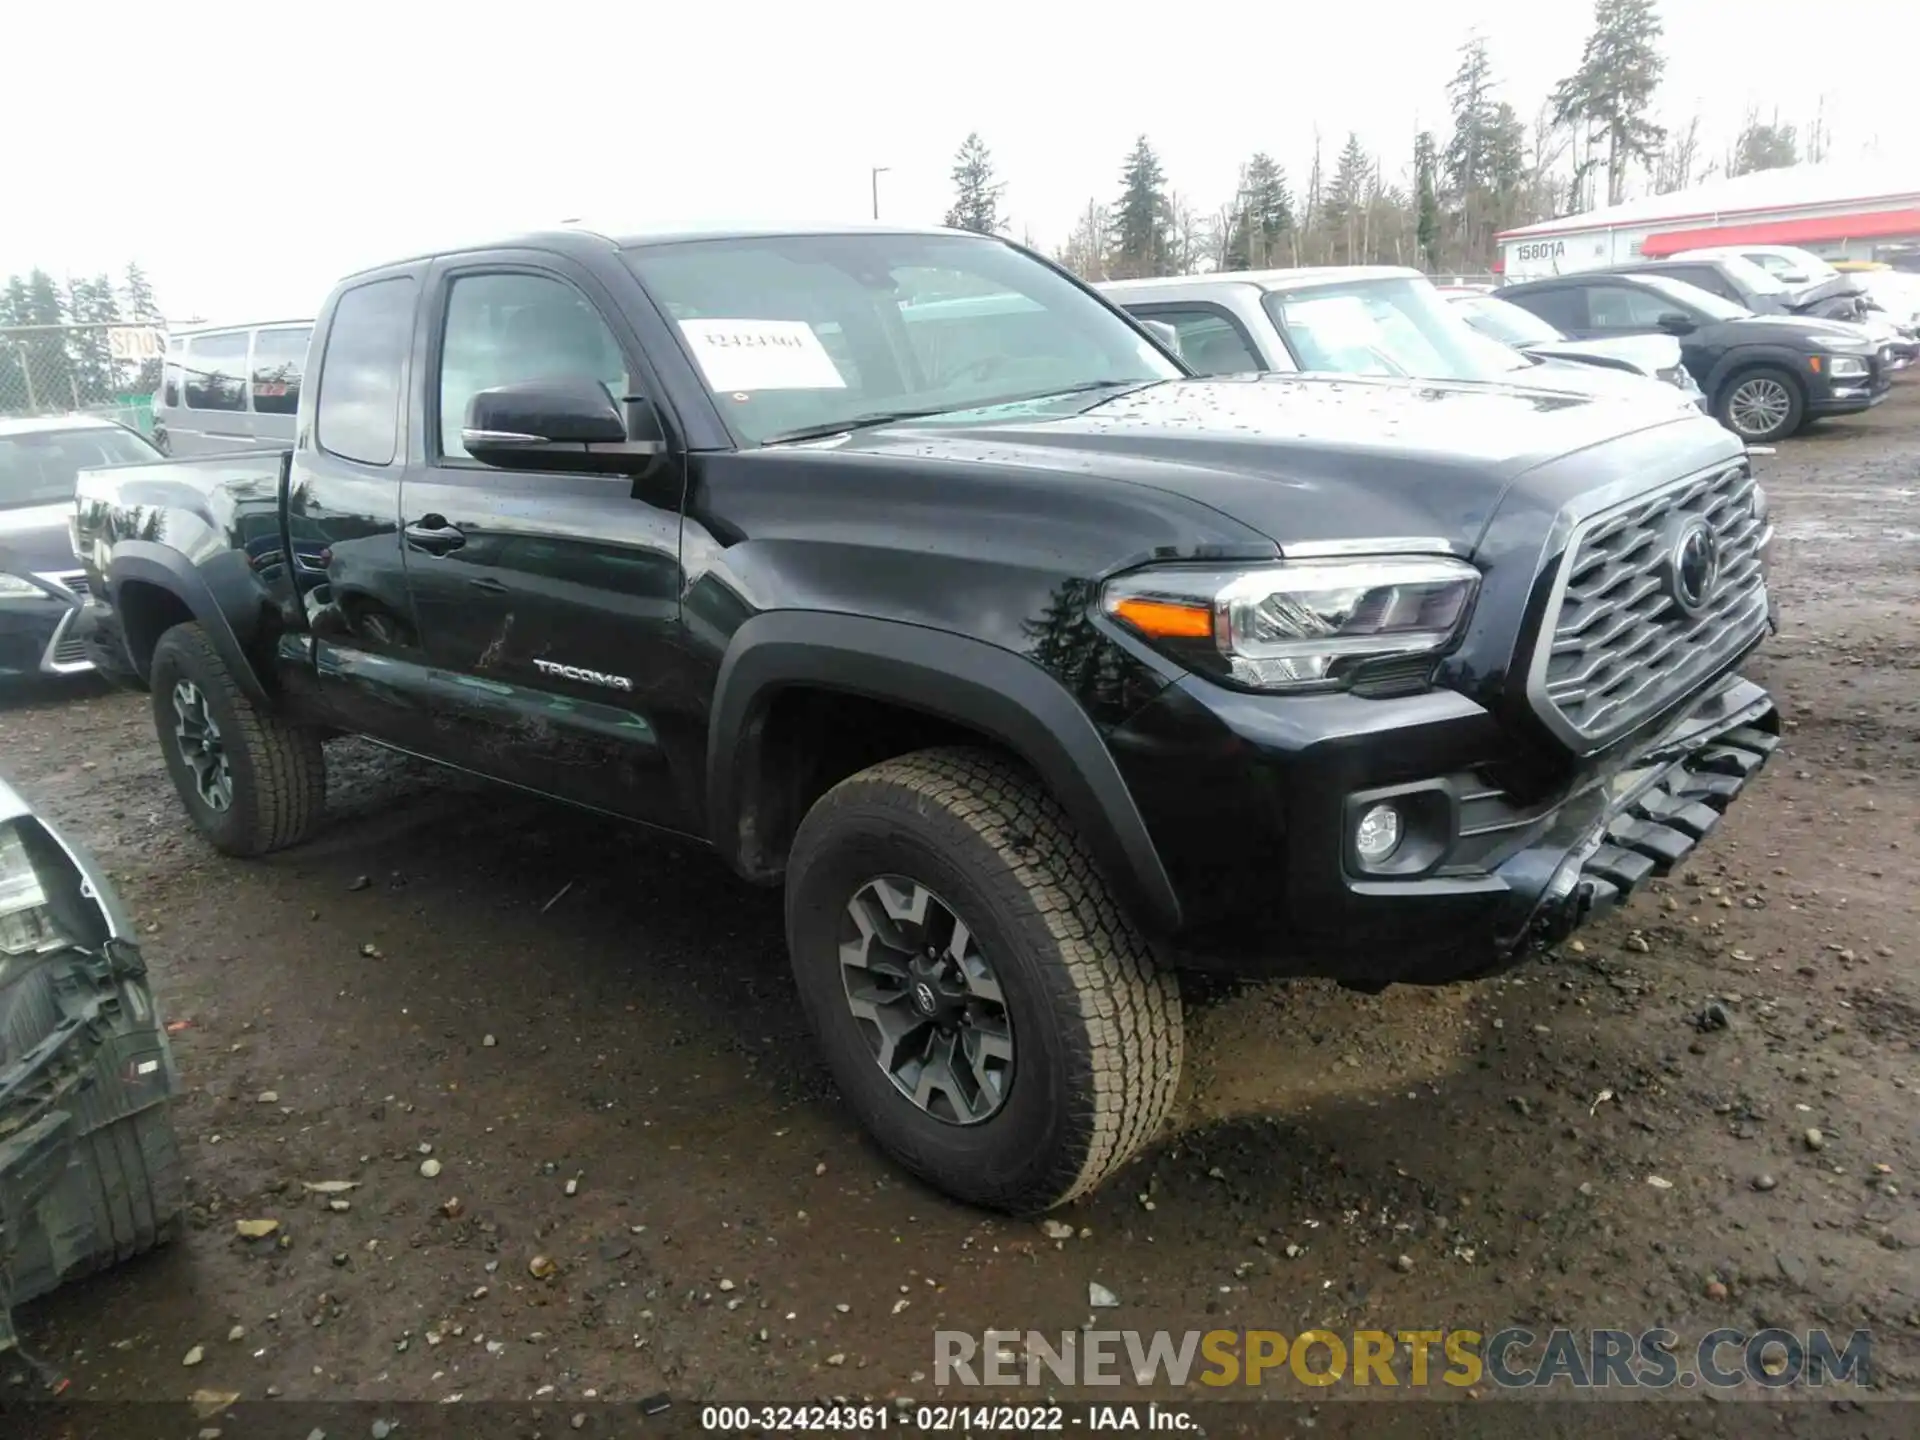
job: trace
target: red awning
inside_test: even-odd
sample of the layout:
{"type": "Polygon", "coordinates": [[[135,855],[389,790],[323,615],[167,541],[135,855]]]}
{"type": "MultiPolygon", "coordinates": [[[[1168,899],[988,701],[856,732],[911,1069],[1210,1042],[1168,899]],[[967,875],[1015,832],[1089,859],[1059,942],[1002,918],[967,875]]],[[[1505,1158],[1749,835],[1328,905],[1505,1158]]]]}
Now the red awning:
{"type": "Polygon", "coordinates": [[[1687,249],[1735,245],[1801,245],[1900,236],[1920,236],[1920,208],[1852,213],[1664,232],[1651,235],[1642,242],[1641,252],[1649,258],[1661,258],[1687,249]]]}

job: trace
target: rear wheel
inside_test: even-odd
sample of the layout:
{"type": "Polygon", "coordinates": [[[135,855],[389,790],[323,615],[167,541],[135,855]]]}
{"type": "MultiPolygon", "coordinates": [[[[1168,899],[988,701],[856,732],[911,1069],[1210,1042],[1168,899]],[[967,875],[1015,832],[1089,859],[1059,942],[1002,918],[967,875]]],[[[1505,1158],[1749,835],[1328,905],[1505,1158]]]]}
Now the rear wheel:
{"type": "Polygon", "coordinates": [[[155,725],[170,774],[193,823],[216,848],[233,855],[257,856],[298,842],[314,827],[324,810],[325,785],[324,754],[316,731],[289,724],[256,706],[242,690],[201,626],[185,623],[168,630],[157,643],[148,675],[155,725]]]}
{"type": "Polygon", "coordinates": [[[1181,1064],[1182,1020],[1176,980],[1156,965],[1142,936],[1120,910],[1058,805],[1017,767],[987,752],[942,749],[891,759],[843,781],[817,803],[802,823],[789,860],[786,927],[800,997],[844,1096],[878,1142],[912,1172],[959,1199],[1023,1213],[1048,1209],[1095,1187],[1155,1134],[1172,1105],[1181,1064]]]}
{"type": "Polygon", "coordinates": [[[1786,371],[1775,367],[1759,367],[1734,374],[1722,387],[1715,413],[1722,422],[1748,443],[1763,443],[1782,438],[1800,429],[1805,417],[1805,394],[1798,380],[1786,371]]]}

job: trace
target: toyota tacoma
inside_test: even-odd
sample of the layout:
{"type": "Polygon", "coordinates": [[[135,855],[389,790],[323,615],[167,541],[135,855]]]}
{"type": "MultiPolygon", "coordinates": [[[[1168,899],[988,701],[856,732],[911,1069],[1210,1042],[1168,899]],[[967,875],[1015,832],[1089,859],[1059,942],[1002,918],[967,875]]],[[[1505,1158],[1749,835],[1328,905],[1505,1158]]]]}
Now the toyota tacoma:
{"type": "Polygon", "coordinates": [[[957,1197],[1020,1212],[1051,1207],[1093,1187],[1154,1135],[1173,1102],[1183,1054],[1179,970],[1335,978],[1364,989],[1483,976],[1554,942],[1693,850],[1776,745],[1776,708],[1736,667],[1769,629],[1767,504],[1739,441],[1689,407],[1504,385],[1285,375],[1196,378],[1140,324],[1048,260],[991,236],[881,229],[633,237],[579,227],[402,260],[343,280],[316,322],[291,452],[207,457],[83,473],[74,534],[89,585],[79,630],[105,670],[146,683],[165,760],[192,822],[221,851],[253,856],[301,841],[323,816],[326,740],[344,733],[704,842],[747,882],[781,886],[797,991],[847,1103],[901,1163],[957,1197]]]}

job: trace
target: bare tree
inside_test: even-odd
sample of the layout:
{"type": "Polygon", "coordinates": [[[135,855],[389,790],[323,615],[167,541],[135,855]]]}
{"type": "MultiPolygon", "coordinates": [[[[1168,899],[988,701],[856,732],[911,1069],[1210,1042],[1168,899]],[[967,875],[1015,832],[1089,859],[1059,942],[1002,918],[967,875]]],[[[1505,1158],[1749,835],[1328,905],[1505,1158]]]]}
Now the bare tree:
{"type": "Polygon", "coordinates": [[[1692,188],[1698,182],[1701,117],[1696,113],[1683,127],[1668,127],[1666,141],[1656,158],[1653,168],[1653,187],[1656,194],[1669,194],[1692,188]]]}
{"type": "Polygon", "coordinates": [[[1077,221],[1065,244],[1056,256],[1060,263],[1087,281],[1096,282],[1109,278],[1107,260],[1112,227],[1108,208],[1095,200],[1089,200],[1086,209],[1077,221]]]}

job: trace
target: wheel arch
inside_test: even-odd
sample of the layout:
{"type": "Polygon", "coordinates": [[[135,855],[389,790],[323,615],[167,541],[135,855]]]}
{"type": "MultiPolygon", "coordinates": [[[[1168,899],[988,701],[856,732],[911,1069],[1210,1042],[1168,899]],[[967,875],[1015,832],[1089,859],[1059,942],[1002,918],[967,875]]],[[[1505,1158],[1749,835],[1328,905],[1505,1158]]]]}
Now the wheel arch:
{"type": "Polygon", "coordinates": [[[166,629],[189,620],[199,623],[240,687],[257,705],[271,703],[261,679],[207,579],[181,553],[154,542],[126,541],[116,546],[106,577],[110,599],[121,628],[130,661],[143,680],[148,676],[155,644],[166,629]]]}
{"type": "Polygon", "coordinates": [[[720,668],[709,720],[705,778],[707,835],[727,862],[747,878],[765,880],[779,874],[791,836],[761,833],[759,793],[769,782],[770,719],[781,696],[796,690],[850,698],[914,715],[950,731],[936,739],[975,737],[1003,749],[1027,766],[1062,806],[1128,908],[1150,933],[1171,934],[1182,923],[1178,896],[1117,765],[1087,711],[1053,677],[1024,657],[978,640],[899,622],[810,611],[779,611],[754,617],[736,632],[720,668]]]}

